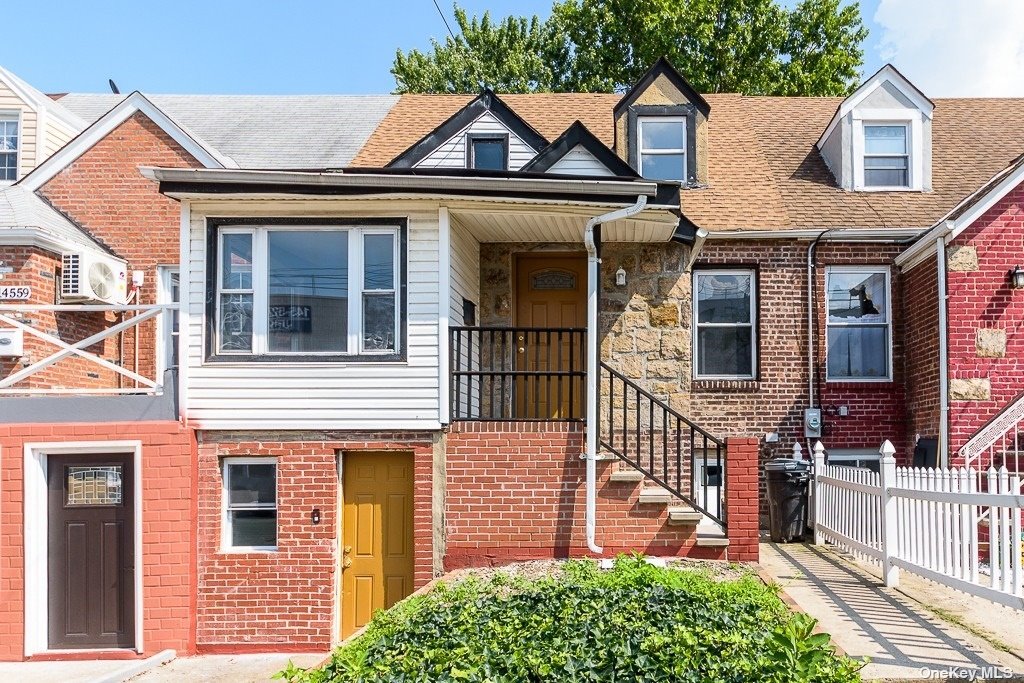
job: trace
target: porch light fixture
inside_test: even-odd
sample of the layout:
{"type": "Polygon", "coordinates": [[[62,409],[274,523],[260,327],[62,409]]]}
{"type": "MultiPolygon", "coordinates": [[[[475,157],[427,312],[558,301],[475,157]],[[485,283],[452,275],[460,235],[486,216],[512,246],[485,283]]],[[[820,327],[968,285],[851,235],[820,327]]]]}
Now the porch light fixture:
{"type": "Polygon", "coordinates": [[[620,266],[615,273],[615,282],[617,286],[622,287],[626,285],[626,271],[620,266]]]}
{"type": "Polygon", "coordinates": [[[1009,272],[1010,283],[1013,289],[1024,289],[1024,269],[1019,265],[1009,272]]]}

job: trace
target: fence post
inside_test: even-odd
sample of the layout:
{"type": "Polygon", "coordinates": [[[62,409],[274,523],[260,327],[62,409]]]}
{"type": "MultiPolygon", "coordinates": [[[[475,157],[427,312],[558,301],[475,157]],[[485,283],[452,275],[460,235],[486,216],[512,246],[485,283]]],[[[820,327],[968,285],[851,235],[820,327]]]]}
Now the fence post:
{"type": "Polygon", "coordinates": [[[824,503],[820,489],[821,485],[818,482],[818,477],[822,476],[825,466],[825,449],[820,440],[815,443],[813,450],[813,471],[812,475],[813,491],[813,523],[812,528],[814,532],[814,544],[819,545],[825,542],[819,527],[819,520],[821,520],[824,513],[823,507],[824,503]]]}
{"type": "Polygon", "coordinates": [[[879,482],[882,517],[882,568],[884,584],[888,587],[897,587],[899,583],[899,568],[892,563],[899,551],[899,543],[897,505],[897,499],[889,494],[889,486],[895,486],[896,480],[896,473],[895,448],[889,440],[885,440],[880,448],[881,457],[879,482]]]}

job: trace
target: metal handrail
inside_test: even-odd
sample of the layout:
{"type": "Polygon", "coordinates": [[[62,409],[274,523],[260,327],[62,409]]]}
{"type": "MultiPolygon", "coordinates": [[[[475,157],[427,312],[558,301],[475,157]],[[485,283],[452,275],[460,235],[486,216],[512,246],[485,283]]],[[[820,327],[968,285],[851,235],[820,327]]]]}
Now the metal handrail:
{"type": "MultiPolygon", "coordinates": [[[[723,458],[724,443],[640,386],[605,363],[600,363],[600,373],[609,380],[602,399],[607,401],[606,424],[598,426],[601,445],[621,460],[722,526],[726,527],[726,475],[723,458]],[[720,479],[719,487],[701,486],[699,496],[696,478],[700,459],[709,464],[713,452],[720,479]],[[621,407],[616,407],[616,381],[621,384],[621,407]],[[703,458],[697,457],[698,443],[702,446],[703,458]],[[635,405],[630,409],[630,399],[635,399],[635,405]],[[684,429],[688,432],[687,439],[683,439],[684,429]],[[645,418],[647,422],[646,429],[642,426],[645,418]]],[[[605,387],[602,380],[598,386],[605,387]]]]}

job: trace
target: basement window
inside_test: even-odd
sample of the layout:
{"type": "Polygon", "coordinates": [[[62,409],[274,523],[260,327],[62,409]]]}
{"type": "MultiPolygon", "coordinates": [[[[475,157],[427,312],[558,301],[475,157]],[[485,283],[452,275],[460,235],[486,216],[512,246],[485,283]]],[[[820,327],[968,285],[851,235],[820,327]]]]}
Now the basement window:
{"type": "Polygon", "coordinates": [[[276,458],[229,458],[224,460],[223,469],[224,504],[223,533],[223,549],[233,551],[272,551],[277,549],[276,458]]]}

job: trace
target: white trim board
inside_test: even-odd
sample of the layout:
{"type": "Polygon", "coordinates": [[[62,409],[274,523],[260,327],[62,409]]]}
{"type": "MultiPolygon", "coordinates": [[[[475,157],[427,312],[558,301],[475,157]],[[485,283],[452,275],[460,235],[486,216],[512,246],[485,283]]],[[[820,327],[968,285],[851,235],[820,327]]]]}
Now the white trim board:
{"type": "MultiPolygon", "coordinates": [[[[1006,167],[1002,170],[980,188],[963,199],[906,250],[895,258],[895,262],[903,271],[907,271],[920,264],[935,252],[935,241],[942,236],[947,244],[953,241],[1007,195],[1024,182],[1024,163],[1017,168],[982,195],[983,198],[954,220],[948,220],[948,216],[952,214],[967,202],[979,195],[985,187],[989,187],[994,181],[1006,172],[1006,167]]],[[[1019,162],[1015,160],[1010,166],[1019,162]]]]}
{"type": "Polygon", "coordinates": [[[23,479],[24,510],[23,519],[24,564],[24,653],[26,657],[48,651],[48,542],[47,467],[49,454],[133,453],[134,519],[134,563],[135,643],[132,649],[139,653],[144,653],[143,630],[143,597],[142,498],[142,442],[137,440],[102,441],[35,442],[24,444],[23,479]]]}
{"type": "Polygon", "coordinates": [[[904,77],[891,64],[887,64],[862,84],[849,96],[841,103],[825,130],[817,141],[816,146],[820,149],[839,123],[845,117],[873,92],[887,82],[891,83],[902,94],[928,119],[932,119],[934,106],[911,82],[904,77]]]}
{"type": "Polygon", "coordinates": [[[90,149],[121,124],[137,112],[144,114],[206,168],[230,169],[239,167],[234,161],[183,128],[137,90],[110,110],[63,147],[40,164],[19,182],[30,190],[35,191],[90,149]]]}

